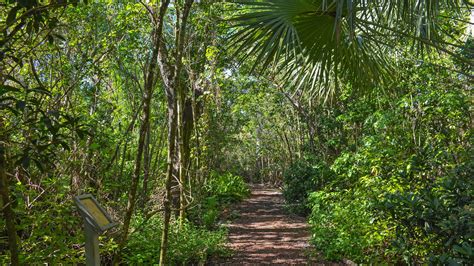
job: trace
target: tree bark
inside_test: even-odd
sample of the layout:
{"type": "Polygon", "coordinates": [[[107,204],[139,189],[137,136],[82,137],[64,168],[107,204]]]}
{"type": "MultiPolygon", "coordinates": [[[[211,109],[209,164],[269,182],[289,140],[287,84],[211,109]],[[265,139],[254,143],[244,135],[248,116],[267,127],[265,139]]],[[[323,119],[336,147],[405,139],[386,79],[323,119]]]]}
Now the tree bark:
{"type": "Polygon", "coordinates": [[[144,152],[144,163],[143,172],[144,170],[143,177],[143,190],[141,200],[141,207],[144,207],[147,198],[148,192],[148,186],[150,171],[151,158],[150,153],[150,140],[151,130],[150,123],[148,123],[148,128],[147,126],[146,132],[144,152]]]}
{"type": "MultiPolygon", "coordinates": [[[[164,219],[160,252],[160,260],[159,265],[162,266],[167,265],[167,255],[168,237],[171,214],[171,204],[172,196],[171,185],[173,177],[173,169],[175,146],[178,135],[178,117],[177,110],[179,97],[184,97],[180,88],[180,77],[182,65],[182,59],[184,47],[184,41],[186,30],[187,20],[194,0],[185,0],[181,16],[176,22],[180,24],[177,28],[175,44],[176,44],[174,67],[171,69],[166,53],[163,42],[159,50],[160,54],[158,60],[160,64],[161,72],[165,85],[168,104],[169,129],[168,136],[168,166],[166,180],[166,197],[164,203],[164,219]]],[[[181,168],[186,166],[180,165],[181,168]]]]}
{"type": "MultiPolygon", "coordinates": [[[[190,162],[190,143],[193,127],[193,115],[192,104],[190,100],[180,99],[178,110],[182,110],[179,114],[178,126],[179,138],[180,138],[179,145],[179,154],[180,166],[179,170],[180,190],[180,199],[179,212],[180,226],[182,228],[183,222],[186,218],[186,208],[188,203],[186,199],[186,185],[188,182],[188,177],[189,175],[188,170],[190,162]]],[[[183,99],[185,96],[183,92],[183,99]]]]}
{"type": "Polygon", "coordinates": [[[122,251],[125,246],[128,236],[129,231],[130,223],[135,207],[136,203],[137,193],[140,176],[143,153],[149,120],[152,86],[144,91],[143,100],[144,104],[143,107],[143,111],[142,120],[140,128],[138,145],[137,150],[135,161],[134,171],[132,177],[125,216],[122,234],[119,245],[119,251],[115,262],[118,263],[121,259],[121,255],[122,251]]]}
{"type": "MultiPolygon", "coordinates": [[[[164,203],[164,218],[160,251],[160,261],[159,265],[166,265],[167,262],[166,259],[169,227],[171,215],[171,208],[172,194],[171,187],[174,169],[174,157],[177,132],[177,125],[176,102],[172,99],[168,99],[168,143],[167,166],[167,170],[165,186],[166,193],[164,203]]],[[[173,94],[168,98],[175,98],[173,94]]]]}
{"type": "Polygon", "coordinates": [[[141,122],[137,152],[133,176],[132,177],[132,181],[128,199],[126,214],[125,215],[123,229],[118,250],[119,250],[114,263],[120,263],[122,252],[128,237],[130,222],[135,208],[140,174],[141,170],[141,165],[147,132],[150,122],[150,108],[154,85],[156,84],[156,77],[157,61],[162,34],[163,20],[169,1],[163,1],[160,10],[160,14],[156,21],[157,25],[154,29],[152,35],[154,45],[152,55],[149,61],[144,87],[143,96],[143,109],[142,122],[141,122]]]}
{"type": "MultiPolygon", "coordinates": [[[[0,142],[0,192],[1,196],[0,209],[3,210],[3,214],[5,219],[11,260],[11,265],[15,266],[19,265],[19,247],[17,238],[17,234],[15,222],[15,217],[14,212],[12,208],[10,199],[9,195],[8,182],[6,172],[6,167],[5,148],[4,143],[0,142]]],[[[2,126],[1,120],[0,122],[0,126],[2,126]]]]}

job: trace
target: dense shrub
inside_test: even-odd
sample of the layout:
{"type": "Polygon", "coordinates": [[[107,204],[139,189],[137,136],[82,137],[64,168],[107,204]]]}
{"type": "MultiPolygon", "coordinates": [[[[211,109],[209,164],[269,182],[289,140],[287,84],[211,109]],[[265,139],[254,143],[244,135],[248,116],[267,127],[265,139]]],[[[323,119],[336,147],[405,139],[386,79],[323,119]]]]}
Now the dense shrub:
{"type": "MultiPolygon", "coordinates": [[[[371,176],[368,172],[363,175],[361,171],[365,164],[358,153],[348,160],[346,155],[340,158],[344,161],[354,162],[350,172],[359,176],[358,181],[349,186],[340,187],[328,186],[321,191],[312,193],[310,197],[310,204],[312,208],[310,219],[313,234],[312,241],[323,253],[327,258],[335,260],[346,258],[359,262],[374,262],[383,260],[393,262],[416,263],[430,262],[435,263],[453,263],[464,264],[474,259],[473,239],[474,201],[474,182],[472,178],[474,169],[471,162],[459,166],[440,177],[422,186],[417,186],[412,182],[401,182],[400,177],[396,175],[388,179],[371,176]]],[[[332,168],[341,167],[344,163],[336,161],[332,168]]]]}
{"type": "Polygon", "coordinates": [[[363,158],[358,154],[344,153],[335,161],[331,167],[335,174],[331,181],[327,183],[321,191],[311,193],[310,198],[311,214],[309,219],[312,230],[312,243],[319,248],[325,257],[331,260],[338,260],[346,257],[357,262],[375,262],[384,258],[383,250],[384,241],[388,235],[386,222],[377,220],[373,210],[375,205],[372,200],[376,193],[371,180],[367,178],[360,178],[361,173],[365,166],[363,158]],[[360,179],[365,180],[360,183],[360,179]]]}
{"type": "Polygon", "coordinates": [[[189,215],[190,219],[196,224],[202,225],[209,229],[215,228],[220,217],[222,210],[232,203],[238,202],[247,197],[250,193],[250,189],[242,177],[229,173],[219,174],[215,172],[211,174],[209,181],[205,184],[203,196],[199,203],[190,210],[189,215]]]}
{"type": "Polygon", "coordinates": [[[283,195],[290,211],[303,216],[309,214],[310,209],[308,206],[308,197],[311,192],[320,189],[323,183],[331,179],[332,173],[325,164],[320,162],[312,163],[313,160],[303,160],[301,161],[297,161],[290,166],[288,170],[285,170],[283,182],[283,195]]]}
{"type": "Polygon", "coordinates": [[[343,258],[349,258],[354,261],[362,262],[367,261],[374,262],[380,258],[380,247],[382,247],[384,238],[383,231],[387,228],[384,224],[374,221],[370,208],[370,203],[366,198],[346,195],[344,192],[335,192],[322,191],[312,193],[310,197],[310,202],[312,206],[312,212],[310,218],[310,223],[312,230],[312,237],[311,242],[320,249],[324,256],[330,260],[339,260],[343,258]],[[370,254],[366,252],[370,250],[370,254]]]}
{"type": "MultiPolygon", "coordinates": [[[[474,178],[474,168],[472,162],[458,167],[446,176],[436,180],[432,186],[421,190],[417,193],[405,192],[387,193],[380,209],[384,209],[386,214],[384,218],[389,219],[395,227],[396,235],[392,252],[402,254],[414,254],[428,258],[430,262],[438,264],[466,264],[474,260],[474,178]]],[[[414,261],[408,257],[407,261],[414,261]]]]}
{"type": "MultiPolygon", "coordinates": [[[[348,142],[345,148],[331,160],[325,160],[334,173],[319,189],[309,182],[311,167],[307,165],[290,177],[291,200],[301,202],[308,186],[313,186],[309,199],[311,210],[310,221],[313,234],[312,241],[327,258],[336,260],[346,258],[362,263],[372,263],[385,262],[411,264],[468,264],[474,260],[474,186],[473,135],[468,96],[458,77],[454,78],[443,72],[434,74],[432,68],[421,68],[400,85],[403,92],[386,104],[392,108],[382,108],[369,104],[373,101],[369,97],[363,105],[369,109],[359,113],[360,106],[347,103],[337,120],[343,122],[343,128],[360,130],[360,135],[353,136],[354,142],[348,142]],[[442,87],[443,82],[447,82],[448,89],[442,87]],[[361,119],[362,112],[366,117],[361,119]]],[[[381,106],[387,98],[381,96],[381,106]]]]}
{"type": "Polygon", "coordinates": [[[237,202],[248,196],[250,192],[250,190],[242,177],[229,173],[219,174],[214,172],[211,177],[206,187],[207,194],[211,197],[215,197],[219,204],[237,202]]]}

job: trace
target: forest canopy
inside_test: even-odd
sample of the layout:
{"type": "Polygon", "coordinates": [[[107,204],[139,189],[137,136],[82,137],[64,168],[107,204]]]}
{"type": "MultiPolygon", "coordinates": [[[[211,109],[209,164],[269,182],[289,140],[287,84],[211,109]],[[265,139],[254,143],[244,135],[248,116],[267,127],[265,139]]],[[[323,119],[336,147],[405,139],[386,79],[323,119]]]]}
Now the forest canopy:
{"type": "Polygon", "coordinates": [[[83,222],[72,199],[80,194],[93,194],[119,225],[100,237],[101,262],[105,265],[136,264],[184,265],[212,263],[231,256],[225,222],[238,214],[228,211],[250,195],[254,183],[282,189],[287,212],[304,217],[310,226],[311,245],[325,261],[385,264],[468,264],[474,260],[474,177],[473,124],[474,8],[472,1],[452,0],[435,1],[393,0],[263,0],[259,1],[129,0],[9,0],[0,2],[0,211],[0,264],[25,265],[38,263],[61,264],[85,263],[83,222]]]}

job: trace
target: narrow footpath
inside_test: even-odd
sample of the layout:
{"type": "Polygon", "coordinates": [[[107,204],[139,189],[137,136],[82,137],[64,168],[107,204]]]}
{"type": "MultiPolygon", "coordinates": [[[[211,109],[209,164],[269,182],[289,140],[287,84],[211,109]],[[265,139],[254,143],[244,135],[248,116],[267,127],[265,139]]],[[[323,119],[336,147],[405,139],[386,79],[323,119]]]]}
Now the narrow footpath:
{"type": "Polygon", "coordinates": [[[233,251],[232,257],[218,263],[216,265],[259,265],[264,264],[279,265],[294,265],[321,264],[319,263],[312,263],[308,261],[310,245],[308,241],[310,237],[309,228],[304,218],[295,217],[288,215],[284,208],[284,201],[281,192],[276,189],[271,189],[257,186],[253,187],[251,196],[240,205],[237,209],[240,215],[233,223],[229,225],[229,246],[233,251]]]}

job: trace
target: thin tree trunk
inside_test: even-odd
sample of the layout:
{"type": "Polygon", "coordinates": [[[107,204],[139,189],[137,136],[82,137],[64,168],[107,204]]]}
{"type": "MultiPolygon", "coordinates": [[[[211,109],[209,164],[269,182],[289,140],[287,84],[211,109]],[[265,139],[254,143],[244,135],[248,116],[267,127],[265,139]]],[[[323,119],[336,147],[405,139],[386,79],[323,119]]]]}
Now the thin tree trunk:
{"type": "Polygon", "coordinates": [[[143,207],[146,201],[146,200],[148,193],[148,186],[150,171],[150,162],[151,164],[150,157],[150,137],[151,133],[150,130],[151,128],[149,122],[146,131],[145,143],[144,152],[144,164],[143,171],[144,169],[143,178],[143,190],[141,199],[142,204],[140,205],[143,207]]]}
{"type": "Polygon", "coordinates": [[[193,115],[192,104],[190,100],[186,100],[182,109],[181,125],[179,126],[181,142],[180,140],[180,183],[181,187],[180,192],[180,211],[179,215],[180,219],[180,226],[181,226],[186,217],[186,208],[188,204],[185,195],[186,190],[186,186],[189,182],[189,168],[191,164],[190,159],[190,143],[194,124],[193,115]]]}
{"type": "MultiPolygon", "coordinates": [[[[96,193],[100,186],[100,182],[92,177],[91,168],[93,153],[91,148],[94,138],[96,132],[93,130],[91,131],[87,139],[85,151],[85,157],[82,162],[80,172],[81,177],[93,188],[96,193]]],[[[93,101],[90,107],[89,116],[91,116],[96,112],[97,106],[98,89],[98,85],[97,85],[93,95],[93,101]]],[[[98,84],[100,80],[95,83],[98,84]]]]}
{"type": "Polygon", "coordinates": [[[125,216],[122,234],[119,245],[119,251],[115,261],[115,263],[119,263],[121,259],[121,255],[122,251],[125,246],[128,236],[129,231],[130,223],[135,207],[138,187],[140,176],[141,168],[141,164],[143,156],[143,152],[145,144],[145,140],[149,121],[150,107],[152,89],[152,85],[149,89],[144,91],[143,102],[144,100],[142,122],[140,129],[138,145],[136,154],[134,171],[132,177],[125,216]]]}
{"type": "MultiPolygon", "coordinates": [[[[0,190],[1,198],[0,207],[3,213],[5,219],[8,238],[8,242],[10,251],[11,261],[11,265],[15,266],[19,265],[19,247],[17,239],[17,235],[15,221],[15,217],[14,212],[11,206],[11,203],[9,195],[8,182],[6,172],[5,145],[0,141],[0,190]]],[[[2,125],[1,120],[0,125],[2,125]]]]}
{"type": "MultiPolygon", "coordinates": [[[[156,176],[156,169],[158,164],[159,166],[162,159],[161,153],[162,155],[164,133],[167,127],[161,126],[159,136],[153,141],[150,135],[148,142],[151,147],[148,153],[149,158],[144,161],[148,161],[148,170],[144,169],[143,191],[141,198],[141,208],[144,209],[146,204],[149,199],[148,193],[150,189],[149,187],[150,177],[156,176]],[[158,152],[155,151],[158,149],[158,152]],[[148,174],[145,172],[148,171],[148,174]],[[150,176],[147,178],[146,176],[150,176]]],[[[148,132],[151,133],[151,124],[148,132]]],[[[145,154],[146,156],[146,151],[145,154]]]]}
{"type": "Polygon", "coordinates": [[[178,133],[179,153],[178,151],[179,168],[178,172],[179,176],[179,226],[181,230],[184,222],[185,216],[185,210],[186,200],[185,196],[186,176],[186,164],[185,137],[184,115],[185,95],[184,88],[179,89],[180,92],[178,96],[178,103],[177,107],[178,111],[178,133]]]}
{"type": "MultiPolygon", "coordinates": [[[[195,149],[195,153],[194,156],[195,160],[194,164],[191,163],[191,155],[189,155],[190,165],[195,165],[194,166],[193,173],[194,173],[192,181],[197,184],[197,186],[200,190],[203,184],[198,176],[201,176],[201,164],[200,160],[201,156],[201,150],[200,135],[198,121],[200,114],[200,110],[197,109],[198,105],[196,101],[197,97],[196,96],[198,90],[194,87],[191,101],[192,115],[192,121],[194,133],[195,141],[194,145],[195,149]]],[[[190,177],[189,173],[188,174],[190,177]]]]}
{"type": "Polygon", "coordinates": [[[127,155],[129,141],[127,140],[126,139],[125,144],[123,150],[122,158],[120,168],[119,175],[118,175],[121,179],[123,176],[123,174],[125,166],[125,162],[128,156],[128,153],[127,155]]]}
{"type": "Polygon", "coordinates": [[[139,137],[134,172],[132,177],[132,181],[128,199],[127,208],[124,220],[124,224],[117,255],[115,259],[115,263],[120,263],[122,252],[127,240],[129,231],[130,223],[136,203],[137,193],[141,168],[141,164],[147,131],[150,123],[150,110],[151,100],[153,92],[153,88],[156,82],[155,77],[157,65],[158,52],[162,34],[162,20],[154,30],[153,29],[152,37],[154,41],[154,48],[148,65],[147,74],[144,86],[143,97],[143,110],[142,121],[139,133],[139,137]]]}
{"type": "MultiPolygon", "coordinates": [[[[177,133],[177,104],[177,97],[180,92],[180,76],[182,64],[182,58],[184,47],[184,40],[187,21],[193,2],[193,0],[186,0],[183,7],[181,18],[177,18],[181,25],[177,28],[176,37],[176,47],[174,65],[172,75],[169,75],[170,72],[162,69],[162,76],[164,76],[165,84],[168,77],[172,77],[172,81],[168,80],[168,86],[165,85],[168,102],[169,131],[168,138],[168,168],[166,180],[166,198],[164,204],[164,220],[160,253],[160,260],[159,265],[162,266],[167,265],[167,255],[168,237],[171,214],[171,184],[173,176],[173,165],[175,148],[177,133]]],[[[162,67],[166,64],[169,68],[169,62],[162,62],[167,59],[165,55],[159,57],[162,67]]],[[[162,48],[159,52],[164,52],[162,48]]],[[[187,166],[180,165],[180,167],[185,167],[187,166]]]]}
{"type": "Polygon", "coordinates": [[[128,141],[128,137],[127,137],[133,130],[135,126],[136,121],[140,112],[139,111],[141,108],[142,110],[142,106],[140,105],[138,110],[135,112],[132,120],[127,128],[124,132],[123,135],[124,137],[120,139],[120,141],[116,144],[116,148],[113,156],[110,161],[104,169],[104,172],[107,172],[112,166],[117,158],[119,154],[121,145],[124,140],[124,138],[127,143],[128,141]]]}
{"type": "Polygon", "coordinates": [[[172,99],[168,99],[168,143],[167,166],[167,170],[165,186],[166,193],[164,203],[164,218],[162,235],[160,253],[160,266],[167,265],[166,257],[167,251],[168,237],[169,227],[171,215],[171,210],[172,194],[171,187],[174,169],[174,157],[177,132],[177,122],[176,105],[176,101],[172,99]]]}
{"type": "Polygon", "coordinates": [[[163,160],[166,160],[166,156],[162,156],[162,151],[164,148],[166,144],[164,140],[164,136],[166,131],[168,131],[167,126],[167,122],[165,119],[165,122],[162,128],[159,139],[157,147],[157,153],[154,152],[155,149],[153,149],[151,154],[152,156],[156,153],[154,160],[151,161],[153,161],[153,165],[151,168],[151,176],[156,176],[156,172],[157,170],[160,166],[163,160]]]}

